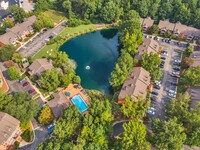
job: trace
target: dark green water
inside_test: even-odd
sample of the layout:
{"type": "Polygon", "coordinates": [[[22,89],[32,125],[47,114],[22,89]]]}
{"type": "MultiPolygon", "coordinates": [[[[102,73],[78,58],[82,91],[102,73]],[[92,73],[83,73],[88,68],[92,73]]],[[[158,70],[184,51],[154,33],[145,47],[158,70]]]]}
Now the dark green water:
{"type": "Polygon", "coordinates": [[[110,92],[110,86],[108,81],[110,77],[110,75],[114,67],[114,66],[119,54],[117,46],[118,46],[118,37],[117,30],[113,29],[108,29],[110,30],[103,30],[90,33],[82,35],[71,40],[63,44],[60,48],[60,50],[64,51],[68,54],[70,58],[76,61],[77,65],[76,73],[81,77],[81,83],[84,88],[91,89],[95,89],[103,92],[109,94],[110,92]],[[88,66],[90,67],[85,67],[88,66]]]}

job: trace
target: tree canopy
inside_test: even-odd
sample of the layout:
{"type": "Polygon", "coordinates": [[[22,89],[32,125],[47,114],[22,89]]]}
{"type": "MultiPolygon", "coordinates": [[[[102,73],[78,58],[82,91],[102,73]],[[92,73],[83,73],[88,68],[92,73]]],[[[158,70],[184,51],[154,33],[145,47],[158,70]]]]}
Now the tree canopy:
{"type": "Polygon", "coordinates": [[[147,131],[145,126],[140,120],[136,119],[137,120],[132,120],[127,123],[124,123],[123,126],[124,131],[123,133],[122,146],[124,150],[128,150],[132,149],[137,150],[150,150],[150,144],[151,143],[147,142],[146,135],[147,131]]]}
{"type": "Polygon", "coordinates": [[[15,51],[15,47],[12,45],[5,45],[2,47],[0,47],[0,61],[6,61],[12,58],[13,55],[15,51]]]}
{"type": "Polygon", "coordinates": [[[153,134],[152,143],[154,143],[156,147],[160,149],[175,150],[181,150],[183,146],[183,144],[186,139],[186,134],[184,133],[184,129],[182,125],[177,123],[177,119],[175,118],[171,119],[169,119],[165,124],[165,122],[158,119],[155,119],[153,122],[153,127],[152,125],[153,134]]]}
{"type": "Polygon", "coordinates": [[[149,56],[147,53],[145,53],[143,54],[142,59],[141,66],[150,73],[151,77],[153,80],[157,80],[160,79],[160,78],[162,74],[162,72],[160,70],[160,65],[161,61],[158,55],[151,52],[149,56]]]}
{"type": "Polygon", "coordinates": [[[1,107],[1,111],[5,112],[15,117],[21,121],[22,122],[28,122],[32,120],[34,116],[36,116],[39,109],[39,106],[36,101],[32,100],[29,94],[22,92],[17,92],[13,95],[9,94],[5,96],[2,97],[1,102],[2,102],[1,107]]]}
{"type": "Polygon", "coordinates": [[[20,74],[16,67],[15,66],[11,66],[8,70],[8,74],[9,76],[12,80],[16,80],[20,78],[20,74]]]}

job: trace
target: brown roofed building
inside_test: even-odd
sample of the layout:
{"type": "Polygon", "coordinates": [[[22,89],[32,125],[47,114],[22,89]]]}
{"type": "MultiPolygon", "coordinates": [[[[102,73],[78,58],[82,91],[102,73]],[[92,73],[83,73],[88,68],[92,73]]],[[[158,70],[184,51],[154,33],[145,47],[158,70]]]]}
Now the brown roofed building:
{"type": "Polygon", "coordinates": [[[28,35],[33,33],[33,26],[32,28],[33,23],[37,20],[36,16],[32,16],[30,17],[25,19],[23,23],[19,24],[17,24],[13,27],[6,30],[8,31],[4,34],[2,35],[0,35],[0,42],[4,44],[16,44],[16,42],[20,40],[25,38],[28,35]]]}
{"type": "Polygon", "coordinates": [[[56,118],[58,118],[62,116],[62,110],[67,108],[68,107],[70,103],[67,99],[63,92],[61,91],[58,92],[53,94],[54,98],[55,99],[51,100],[47,103],[52,110],[53,113],[56,118]]]}
{"type": "Polygon", "coordinates": [[[143,43],[138,47],[138,52],[135,56],[135,59],[140,60],[142,59],[142,55],[145,53],[149,54],[148,55],[152,52],[153,53],[159,53],[159,44],[156,40],[150,39],[144,39],[143,43]]]}
{"type": "Polygon", "coordinates": [[[131,73],[124,83],[122,88],[118,97],[118,103],[122,104],[123,102],[124,104],[124,99],[128,94],[131,98],[135,98],[137,101],[138,96],[142,98],[146,98],[147,90],[147,88],[150,84],[150,77],[151,79],[149,72],[144,69],[141,67],[134,67],[131,73]]]}
{"type": "Polygon", "coordinates": [[[152,20],[149,16],[148,18],[144,18],[141,24],[142,24],[143,30],[143,31],[147,31],[149,28],[153,26],[154,22],[154,20],[152,20]]]}
{"type": "Polygon", "coordinates": [[[0,150],[5,150],[9,149],[10,145],[11,147],[19,137],[21,133],[20,125],[20,121],[18,120],[6,113],[0,112],[0,150]]]}
{"type": "Polygon", "coordinates": [[[15,34],[9,31],[8,32],[4,33],[6,34],[0,35],[0,42],[6,45],[7,44],[11,44],[15,45],[18,39],[18,36],[15,34]]]}
{"type": "Polygon", "coordinates": [[[198,107],[198,104],[200,104],[200,86],[193,86],[189,88],[188,91],[191,97],[190,106],[190,108],[194,108],[198,107]]]}
{"type": "Polygon", "coordinates": [[[159,21],[158,27],[159,27],[161,33],[163,34],[164,33],[168,30],[172,32],[173,32],[175,27],[175,23],[170,23],[169,20],[165,20],[163,21],[159,21]]]}
{"type": "Polygon", "coordinates": [[[196,37],[200,37],[200,30],[193,27],[188,26],[184,25],[179,22],[177,23],[176,24],[174,30],[174,34],[180,37],[181,38],[191,40],[196,36],[196,37]]]}
{"type": "Polygon", "coordinates": [[[42,73],[47,70],[52,69],[53,67],[52,61],[45,58],[41,58],[43,59],[38,59],[33,62],[29,67],[29,71],[30,69],[29,74],[31,75],[35,75],[40,76],[41,74],[42,73]]]}

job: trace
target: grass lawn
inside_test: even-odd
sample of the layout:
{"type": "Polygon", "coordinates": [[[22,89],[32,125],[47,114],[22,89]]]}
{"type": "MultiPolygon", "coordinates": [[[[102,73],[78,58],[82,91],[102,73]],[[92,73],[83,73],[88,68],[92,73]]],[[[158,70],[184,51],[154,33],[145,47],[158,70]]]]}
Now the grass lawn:
{"type": "Polygon", "coordinates": [[[61,12],[60,12],[53,10],[47,10],[49,11],[45,11],[44,14],[48,14],[46,15],[50,16],[54,23],[58,23],[66,19],[67,19],[63,13],[61,12]]]}
{"type": "Polygon", "coordinates": [[[48,45],[47,45],[40,50],[37,54],[33,56],[32,60],[34,61],[34,60],[39,58],[46,57],[50,54],[53,54],[53,52],[58,50],[61,45],[68,40],[81,34],[83,34],[89,32],[93,30],[95,30],[95,25],[93,24],[89,24],[91,25],[81,25],[77,27],[67,27],[59,34],[57,35],[63,38],[64,39],[59,42],[55,42],[54,44],[48,45]]]}

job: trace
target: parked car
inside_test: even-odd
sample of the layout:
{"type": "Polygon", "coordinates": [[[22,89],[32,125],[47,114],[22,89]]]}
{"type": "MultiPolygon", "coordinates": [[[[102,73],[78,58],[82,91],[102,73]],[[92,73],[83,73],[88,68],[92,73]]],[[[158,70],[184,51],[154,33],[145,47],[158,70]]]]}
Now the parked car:
{"type": "Polygon", "coordinates": [[[177,60],[174,60],[175,63],[181,63],[181,60],[175,59],[177,60]]]}
{"type": "Polygon", "coordinates": [[[31,94],[35,92],[35,89],[32,89],[27,92],[30,94],[31,94]]]}
{"type": "Polygon", "coordinates": [[[171,76],[176,78],[180,78],[180,75],[177,75],[171,74],[171,76]]]}
{"type": "Polygon", "coordinates": [[[151,93],[154,95],[158,95],[158,92],[152,91],[151,93]]]}
{"type": "Polygon", "coordinates": [[[150,107],[147,109],[155,111],[156,109],[154,107],[150,107]]]}
{"type": "Polygon", "coordinates": [[[175,75],[180,75],[180,72],[176,71],[173,71],[172,74],[175,75]]]}
{"type": "Polygon", "coordinates": [[[180,71],[180,68],[175,67],[174,69],[173,67],[173,70],[178,71],[180,71]]]}
{"type": "Polygon", "coordinates": [[[179,85],[177,83],[173,82],[171,82],[171,85],[175,86],[179,85]]]}
{"type": "Polygon", "coordinates": [[[180,66],[180,63],[174,62],[173,65],[180,66]]]}
{"type": "Polygon", "coordinates": [[[168,90],[168,92],[173,94],[177,94],[177,92],[173,90],[168,90]]]}
{"type": "Polygon", "coordinates": [[[176,98],[176,95],[171,93],[168,93],[168,96],[172,98],[176,98]]]}
{"type": "Polygon", "coordinates": [[[156,96],[152,96],[150,99],[153,101],[157,101],[157,97],[156,96]]]}
{"type": "Polygon", "coordinates": [[[19,82],[22,83],[27,80],[24,78],[22,79],[20,79],[19,82]]]}
{"type": "Polygon", "coordinates": [[[166,60],[166,57],[161,57],[162,60],[166,60]]]}
{"type": "Polygon", "coordinates": [[[25,82],[23,85],[23,87],[25,87],[29,85],[30,83],[29,82],[25,82]]]}
{"type": "Polygon", "coordinates": [[[51,35],[50,34],[49,39],[51,39],[55,36],[51,35]]]}
{"type": "Polygon", "coordinates": [[[152,110],[147,110],[147,113],[153,115],[156,113],[152,110]]]}
{"type": "Polygon", "coordinates": [[[156,89],[160,90],[160,86],[156,85],[152,86],[156,89]]]}
{"type": "Polygon", "coordinates": [[[161,81],[157,81],[157,79],[154,83],[157,85],[161,85],[161,81]]]}
{"type": "Polygon", "coordinates": [[[160,64],[160,68],[164,68],[164,64],[160,64]]]}

